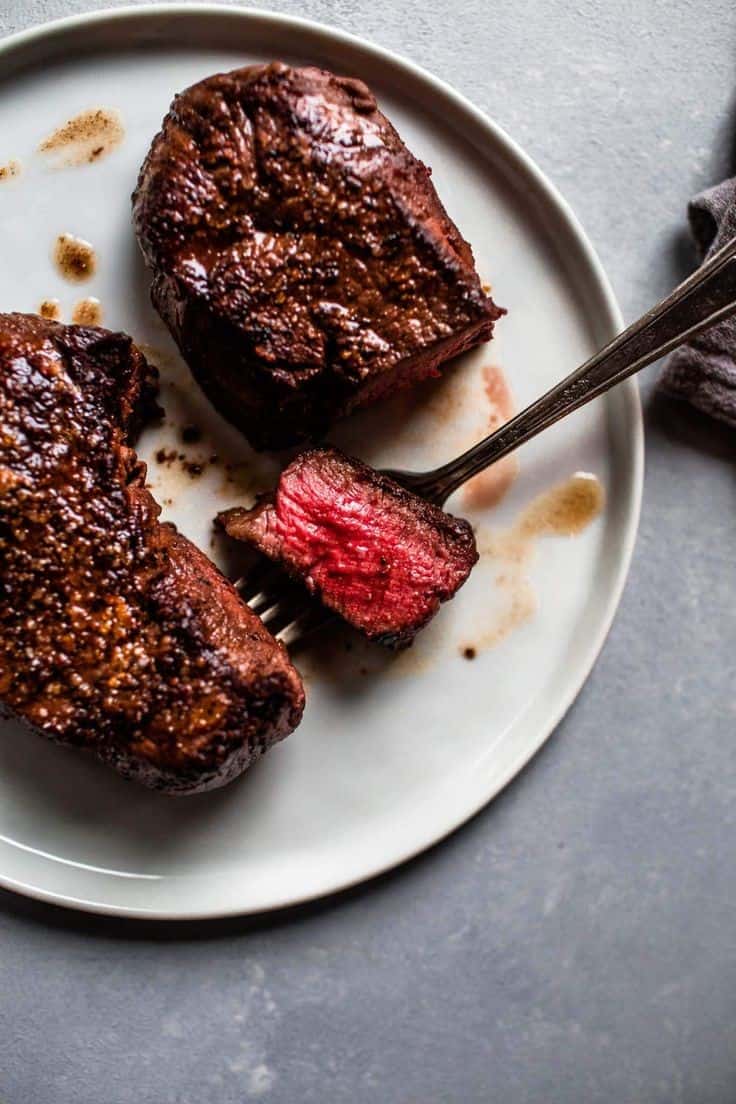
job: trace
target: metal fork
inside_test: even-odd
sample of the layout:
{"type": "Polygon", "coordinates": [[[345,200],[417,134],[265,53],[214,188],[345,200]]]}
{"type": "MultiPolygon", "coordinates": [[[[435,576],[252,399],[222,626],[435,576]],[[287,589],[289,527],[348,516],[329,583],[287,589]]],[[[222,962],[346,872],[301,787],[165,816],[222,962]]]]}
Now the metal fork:
{"type": "MultiPolygon", "coordinates": [[[[390,469],[382,472],[409,490],[441,507],[453,492],[465,482],[552,425],[717,322],[736,313],[736,241],[735,237],[665,298],[583,364],[496,431],[452,461],[432,471],[420,473],[390,469]]],[[[293,644],[307,637],[334,617],[273,563],[235,582],[246,601],[283,643],[293,644]]]]}

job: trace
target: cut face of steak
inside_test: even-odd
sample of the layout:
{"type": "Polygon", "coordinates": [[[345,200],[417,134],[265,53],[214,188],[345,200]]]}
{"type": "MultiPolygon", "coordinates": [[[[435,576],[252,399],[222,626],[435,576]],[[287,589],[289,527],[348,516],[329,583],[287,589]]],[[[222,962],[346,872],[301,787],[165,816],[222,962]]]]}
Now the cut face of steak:
{"type": "Polygon", "coordinates": [[[221,413],[241,428],[257,448],[278,448],[319,437],[336,418],[437,372],[442,362],[491,337],[494,321],[503,313],[482,290],[470,248],[448,216],[431,182],[429,170],[409,152],[364,83],[315,68],[297,69],[273,62],[207,78],[176,97],[142,168],[133,201],[134,222],[140,245],[153,274],[152,298],[200,384],[221,413]]]}
{"type": "Polygon", "coordinates": [[[264,497],[250,510],[235,508],[218,515],[228,535],[251,544],[302,582],[329,607],[370,638],[393,647],[404,647],[437,612],[441,603],[453,597],[479,557],[470,525],[409,492],[390,479],[333,449],[316,449],[301,454],[283,471],[275,494],[264,497]]]}
{"type": "Polygon", "coordinates": [[[286,736],[299,722],[304,702],[301,682],[283,650],[209,560],[170,525],[158,523],[159,508],[145,487],[146,470],[128,443],[146,417],[155,411],[155,374],[127,336],[98,329],[59,325],[31,315],[0,315],[0,698],[5,709],[56,741],[91,750],[122,773],[156,788],[183,793],[213,788],[238,775],[272,743],[286,736]]]}

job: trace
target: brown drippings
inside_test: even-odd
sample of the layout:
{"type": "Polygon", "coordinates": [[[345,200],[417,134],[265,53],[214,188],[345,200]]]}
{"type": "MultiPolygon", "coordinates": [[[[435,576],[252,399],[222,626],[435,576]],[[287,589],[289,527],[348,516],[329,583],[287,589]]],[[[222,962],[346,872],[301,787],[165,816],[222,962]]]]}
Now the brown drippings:
{"type": "Polygon", "coordinates": [[[73,323],[86,326],[99,326],[102,322],[103,314],[101,304],[97,298],[91,297],[78,301],[73,310],[72,317],[73,323]]]}
{"type": "Polygon", "coordinates": [[[37,313],[44,318],[53,321],[59,321],[61,317],[61,307],[59,299],[45,299],[40,304],[37,313]]]}
{"type": "Polygon", "coordinates": [[[515,630],[531,620],[537,609],[537,599],[531,583],[522,571],[528,561],[524,560],[512,570],[500,573],[495,580],[496,586],[508,596],[505,604],[494,622],[483,633],[478,641],[478,648],[488,648],[496,646],[510,635],[515,630]]]}
{"type": "Polygon", "coordinates": [[[83,282],[91,278],[96,271],[97,261],[95,251],[90,243],[69,233],[59,235],[56,241],[53,254],[55,263],[61,275],[66,279],[72,282],[83,282]]]}
{"type": "Polygon", "coordinates": [[[467,660],[472,660],[476,658],[477,652],[475,647],[471,646],[467,646],[462,649],[462,653],[463,657],[467,660]]]}
{"type": "Polygon", "coordinates": [[[477,647],[493,647],[504,639],[516,628],[530,619],[536,609],[536,597],[526,572],[533,557],[538,539],[545,536],[570,537],[580,534],[602,511],[605,501],[605,493],[601,483],[594,475],[580,472],[536,497],[526,508],[513,526],[506,531],[488,536],[478,542],[481,554],[498,560],[502,566],[495,580],[496,586],[508,596],[500,614],[478,642],[477,647]]]}
{"type": "Polygon", "coordinates": [[[155,455],[156,462],[159,464],[169,466],[177,459],[177,454],[175,450],[167,450],[163,447],[158,449],[155,455]]]}
{"type": "Polygon", "coordinates": [[[196,443],[200,441],[202,437],[202,432],[199,427],[193,424],[187,424],[180,429],[180,436],[182,441],[187,444],[196,443]]]}
{"type": "Polygon", "coordinates": [[[534,499],[524,512],[516,527],[519,536],[525,539],[532,539],[542,536],[572,536],[581,533],[603,509],[605,494],[601,483],[594,475],[580,472],[534,499]]]}
{"type": "MultiPolygon", "coordinates": [[[[175,449],[168,449],[161,446],[154,455],[156,463],[169,468],[178,461],[181,470],[193,479],[197,478],[202,475],[209,466],[217,466],[220,462],[219,455],[213,454],[208,457],[193,459],[175,449]]],[[[183,430],[180,435],[183,436],[183,430]]]]}
{"type": "MultiPolygon", "coordinates": [[[[497,462],[486,470],[481,472],[467,483],[463,490],[463,498],[467,507],[478,509],[487,509],[496,505],[502,500],[514,482],[519,472],[519,461],[515,455],[510,455],[497,462]]],[[[510,387],[502,368],[497,365],[487,365],[482,370],[484,390],[488,404],[487,430],[493,432],[510,419],[516,411],[515,401],[510,387]]]]}
{"type": "Polygon", "coordinates": [[[0,182],[19,177],[21,171],[21,163],[13,158],[5,164],[0,166],[0,182]]]}
{"type": "Polygon", "coordinates": [[[98,108],[84,111],[71,119],[51,133],[39,146],[39,152],[52,156],[54,166],[58,168],[77,166],[99,160],[113,151],[123,141],[124,129],[119,113],[112,109],[98,108]]]}

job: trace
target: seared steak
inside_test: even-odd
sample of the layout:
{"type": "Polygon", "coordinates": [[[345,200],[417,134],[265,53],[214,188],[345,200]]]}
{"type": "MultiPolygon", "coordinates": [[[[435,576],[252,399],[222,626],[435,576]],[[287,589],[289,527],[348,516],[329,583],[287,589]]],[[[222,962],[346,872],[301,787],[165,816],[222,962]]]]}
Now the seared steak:
{"type": "Polygon", "coordinates": [[[437,374],[441,362],[491,337],[494,321],[503,313],[481,289],[471,250],[447,214],[431,182],[429,170],[410,153],[363,83],[314,68],[295,69],[276,62],[214,76],[177,95],[144,163],[133,199],[135,229],[153,275],[152,298],[199,382],[219,411],[242,429],[257,448],[278,448],[319,437],[334,419],[413,382],[437,374]]]}
{"type": "Polygon", "coordinates": [[[299,723],[303,706],[303,686],[285,653],[210,561],[170,525],[158,523],[159,508],[145,487],[146,470],[128,443],[145,418],[155,410],[155,374],[127,336],[98,329],[59,325],[30,315],[0,315],[0,698],[7,709],[54,740],[90,750],[122,772],[156,788],[183,793],[213,788],[230,780],[299,723]]]}
{"type": "Polygon", "coordinates": [[[441,603],[453,597],[479,557],[470,525],[402,488],[399,484],[334,449],[316,449],[301,454],[283,471],[275,494],[263,497],[253,509],[233,508],[218,516],[229,536],[250,543],[301,581],[329,607],[370,638],[393,647],[404,647],[437,612],[441,603]]]}

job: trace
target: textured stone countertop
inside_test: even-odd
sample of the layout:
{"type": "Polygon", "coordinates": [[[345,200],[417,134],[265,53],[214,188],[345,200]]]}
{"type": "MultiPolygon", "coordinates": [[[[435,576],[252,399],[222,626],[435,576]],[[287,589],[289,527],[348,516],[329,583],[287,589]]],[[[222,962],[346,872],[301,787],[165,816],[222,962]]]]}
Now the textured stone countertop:
{"type": "MultiPolygon", "coordinates": [[[[733,1104],[736,1092],[736,435],[651,396],[651,376],[642,385],[646,413],[647,470],[641,530],[628,586],[608,643],[580,698],[553,738],[502,796],[453,837],[415,862],[348,895],[276,918],[163,927],[83,917],[0,893],[0,1099],[3,1104],[239,1104],[255,1098],[274,1104],[635,1104],[733,1104]]],[[[271,6],[346,28],[405,54],[454,84],[496,119],[540,164],[572,204],[597,248],[628,319],[672,286],[693,264],[682,221],[688,195],[734,170],[736,6],[729,0],[575,0],[463,0],[415,4],[410,0],[270,0],[271,6]]],[[[104,4],[86,0],[1,0],[0,33],[104,4]]]]}

